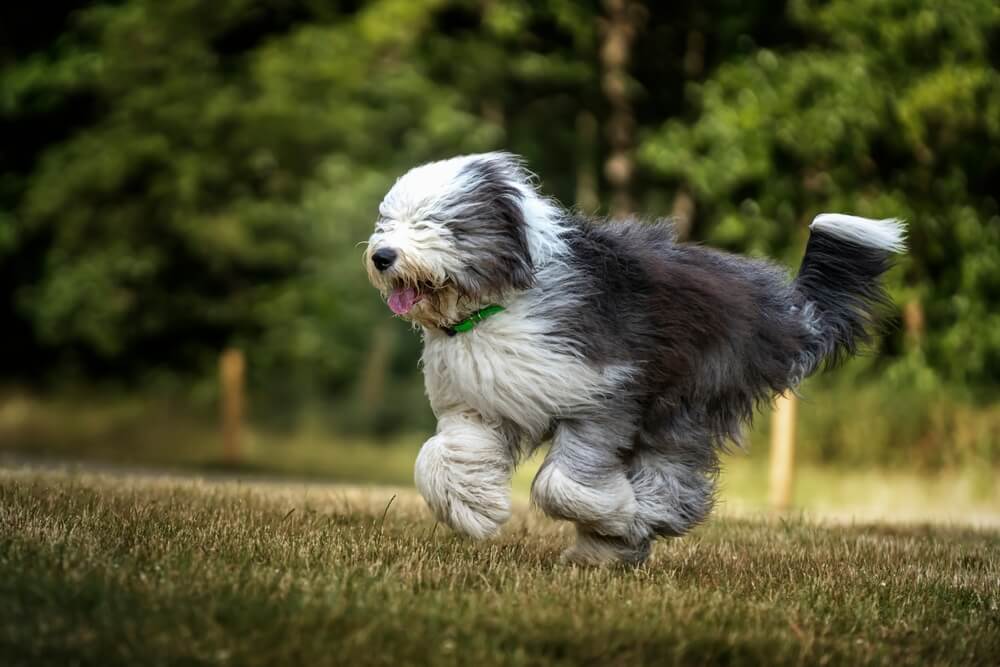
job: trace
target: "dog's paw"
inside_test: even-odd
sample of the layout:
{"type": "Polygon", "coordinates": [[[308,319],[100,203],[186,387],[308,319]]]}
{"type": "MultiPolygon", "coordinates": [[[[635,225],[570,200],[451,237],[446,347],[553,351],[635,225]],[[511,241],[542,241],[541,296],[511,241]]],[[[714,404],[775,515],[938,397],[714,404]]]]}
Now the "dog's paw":
{"type": "Polygon", "coordinates": [[[477,457],[466,448],[460,448],[446,435],[439,434],[426,442],[419,453],[415,467],[415,480],[417,488],[438,519],[453,529],[477,539],[484,539],[497,533],[502,525],[511,517],[511,506],[508,485],[509,476],[508,467],[504,461],[477,457]]]}
{"type": "Polygon", "coordinates": [[[623,538],[600,535],[577,526],[577,542],[561,554],[561,560],[566,563],[590,566],[615,565],[625,565],[636,566],[644,562],[650,555],[652,543],[649,539],[642,539],[634,543],[623,538]]]}

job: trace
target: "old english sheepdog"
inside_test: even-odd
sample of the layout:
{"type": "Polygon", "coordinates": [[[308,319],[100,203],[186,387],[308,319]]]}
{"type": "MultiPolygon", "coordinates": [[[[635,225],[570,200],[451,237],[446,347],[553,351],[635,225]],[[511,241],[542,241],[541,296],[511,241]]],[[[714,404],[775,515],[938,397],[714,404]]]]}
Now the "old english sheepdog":
{"type": "Polygon", "coordinates": [[[878,315],[890,302],[879,280],[890,266],[892,254],[904,251],[904,227],[900,222],[826,213],[815,218],[799,274],[792,280],[775,264],[676,241],[670,224],[633,221],[591,222],[541,195],[519,157],[499,152],[458,157],[414,168],[399,179],[384,198],[364,259],[371,282],[382,292],[392,312],[422,328],[426,392],[438,421],[436,434],[423,445],[415,465],[415,484],[438,519],[458,531],[480,539],[495,534],[512,513],[508,487],[516,464],[546,440],[552,444],[531,488],[532,502],[551,517],[574,522],[578,538],[564,557],[583,563],[644,561],[656,536],[680,536],[705,519],[713,507],[720,453],[738,440],[757,407],[798,384],[823,364],[850,355],[871,340],[878,315]]]}

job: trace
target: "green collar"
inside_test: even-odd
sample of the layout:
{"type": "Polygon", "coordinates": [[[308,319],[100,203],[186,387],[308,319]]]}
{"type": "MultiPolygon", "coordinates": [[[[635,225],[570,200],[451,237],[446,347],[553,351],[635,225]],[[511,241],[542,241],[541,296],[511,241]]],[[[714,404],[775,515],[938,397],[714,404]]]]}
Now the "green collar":
{"type": "Polygon", "coordinates": [[[448,336],[453,336],[458,333],[462,333],[470,331],[476,327],[482,321],[506,309],[502,306],[493,304],[495,305],[489,305],[477,311],[465,319],[451,326],[443,329],[448,336]]]}

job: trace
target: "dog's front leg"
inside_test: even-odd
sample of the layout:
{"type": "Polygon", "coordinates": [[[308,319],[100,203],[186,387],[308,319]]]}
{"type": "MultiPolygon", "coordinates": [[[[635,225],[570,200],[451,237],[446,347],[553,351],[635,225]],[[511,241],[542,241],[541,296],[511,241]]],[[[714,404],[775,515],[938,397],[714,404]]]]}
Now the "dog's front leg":
{"type": "Polygon", "coordinates": [[[495,534],[511,515],[510,482],[515,463],[511,449],[502,435],[483,421],[474,411],[444,414],[439,419],[437,433],[424,444],[418,456],[415,467],[415,481],[418,489],[438,519],[457,531],[481,539],[495,534]]]}

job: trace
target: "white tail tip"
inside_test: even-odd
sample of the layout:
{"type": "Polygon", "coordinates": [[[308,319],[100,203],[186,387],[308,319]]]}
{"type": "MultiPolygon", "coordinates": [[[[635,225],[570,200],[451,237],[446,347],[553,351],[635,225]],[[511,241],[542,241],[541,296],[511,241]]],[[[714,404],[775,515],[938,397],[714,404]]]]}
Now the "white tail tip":
{"type": "Polygon", "coordinates": [[[893,218],[878,220],[843,214],[825,213],[816,216],[811,224],[810,229],[821,231],[844,240],[895,253],[902,253],[906,251],[906,227],[903,221],[893,218]]]}

